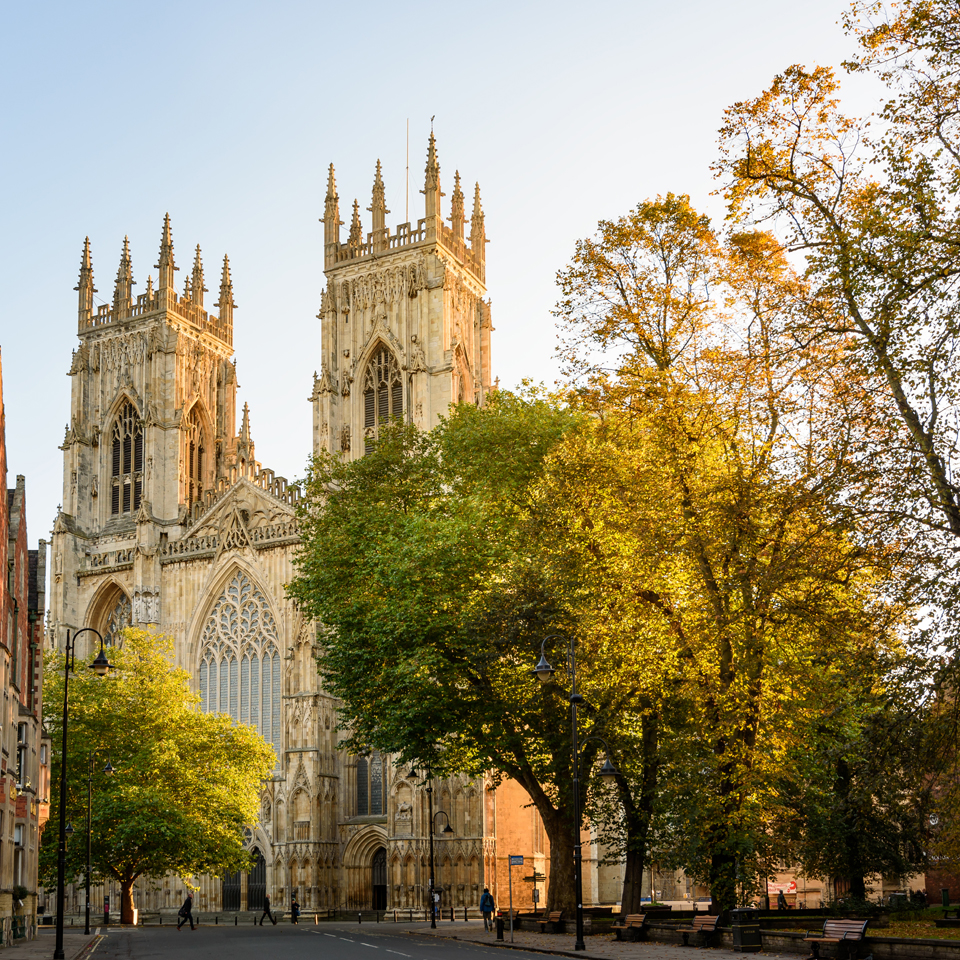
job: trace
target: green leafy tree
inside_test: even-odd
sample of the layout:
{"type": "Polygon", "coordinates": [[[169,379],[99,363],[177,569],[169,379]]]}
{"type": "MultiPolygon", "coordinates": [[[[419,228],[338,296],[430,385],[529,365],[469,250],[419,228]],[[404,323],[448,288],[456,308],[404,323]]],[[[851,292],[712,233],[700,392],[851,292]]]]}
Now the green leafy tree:
{"type": "MultiPolygon", "coordinates": [[[[96,678],[89,670],[78,668],[69,685],[67,819],[77,828],[86,822],[88,756],[98,749],[101,768],[107,755],[116,771],[113,776],[94,775],[91,827],[93,881],[111,877],[121,885],[121,911],[124,922],[132,922],[132,885],[139,876],[159,877],[171,872],[220,874],[249,866],[249,854],[243,849],[243,829],[258,822],[260,782],[271,774],[276,759],[272,749],[251,726],[234,724],[227,715],[200,713],[198,697],[190,692],[188,673],[172,666],[173,640],[144,630],[127,629],[122,644],[108,652],[115,669],[105,678],[96,678]]],[[[46,655],[44,722],[54,745],[51,770],[51,807],[58,810],[61,761],[64,656],[52,651],[46,655]]],[[[76,882],[86,871],[85,832],[79,828],[67,848],[67,879],[76,882]]],[[[41,852],[41,874],[48,885],[54,884],[57,870],[57,829],[44,830],[41,852]]]]}
{"type": "MultiPolygon", "coordinates": [[[[548,650],[558,669],[559,682],[542,686],[529,676],[544,636],[560,632],[577,636],[580,694],[580,737],[610,732],[610,723],[635,699],[644,664],[625,658],[581,612],[581,596],[587,588],[577,569],[562,562],[556,517],[563,506],[543,483],[544,470],[565,436],[587,419],[547,399],[499,392],[482,409],[460,404],[437,429],[426,435],[410,427],[394,427],[365,458],[347,463],[330,456],[315,459],[300,515],[303,544],[291,592],[303,609],[328,627],[320,664],[328,688],[343,700],[343,726],[352,732],[346,744],[357,752],[375,747],[437,771],[500,772],[521,783],[542,817],[552,850],[548,908],[574,907],[569,698],[562,641],[548,650]]],[[[597,742],[586,743],[581,799],[586,802],[597,742]]]]}

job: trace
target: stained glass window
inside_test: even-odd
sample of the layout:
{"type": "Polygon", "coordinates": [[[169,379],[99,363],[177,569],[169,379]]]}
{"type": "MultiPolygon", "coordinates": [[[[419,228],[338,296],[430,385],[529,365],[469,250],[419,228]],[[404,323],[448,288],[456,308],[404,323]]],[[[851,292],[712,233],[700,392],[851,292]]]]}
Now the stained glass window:
{"type": "Polygon", "coordinates": [[[279,756],[281,736],[281,675],[277,625],[264,595],[242,572],[237,571],[215,603],[201,636],[200,679],[203,711],[228,713],[235,721],[246,722],[258,729],[279,756]]]}

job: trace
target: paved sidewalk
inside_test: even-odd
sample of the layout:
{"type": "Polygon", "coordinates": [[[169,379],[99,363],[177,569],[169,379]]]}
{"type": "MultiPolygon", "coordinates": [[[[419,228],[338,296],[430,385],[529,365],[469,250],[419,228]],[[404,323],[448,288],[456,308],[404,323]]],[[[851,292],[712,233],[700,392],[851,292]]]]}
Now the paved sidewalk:
{"type": "MultiPolygon", "coordinates": [[[[521,949],[591,960],[691,960],[696,956],[703,956],[703,952],[671,943],[660,943],[653,939],[647,942],[633,943],[617,941],[612,933],[585,936],[586,951],[574,952],[575,934],[546,934],[525,930],[515,930],[511,944],[509,926],[505,925],[503,943],[497,942],[495,932],[484,932],[482,920],[471,921],[439,922],[435,931],[426,923],[406,927],[408,932],[517,949],[521,949]]],[[[798,954],[762,952],[759,956],[789,960],[798,960],[798,954]]],[[[720,946],[711,950],[709,954],[734,952],[720,946]]]]}
{"type": "MultiPolygon", "coordinates": [[[[51,928],[41,928],[36,939],[28,941],[18,940],[0,952],[18,960],[52,960],[55,947],[55,930],[51,928]]],[[[97,944],[101,938],[95,932],[88,936],[83,933],[64,931],[64,948],[65,960],[84,960],[95,952],[97,944]]]]}

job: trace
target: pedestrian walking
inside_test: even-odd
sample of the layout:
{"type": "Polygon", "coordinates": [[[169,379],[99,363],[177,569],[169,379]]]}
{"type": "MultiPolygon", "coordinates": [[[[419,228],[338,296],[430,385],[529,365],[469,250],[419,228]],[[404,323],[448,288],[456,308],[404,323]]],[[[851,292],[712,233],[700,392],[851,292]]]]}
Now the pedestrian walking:
{"type": "Polygon", "coordinates": [[[781,889],[778,893],[778,910],[788,910],[788,903],[783,891],[781,889]]]}
{"type": "Polygon", "coordinates": [[[194,919],[192,914],[193,898],[192,893],[188,893],[186,898],[178,913],[178,918],[177,930],[179,931],[184,923],[189,920],[191,930],[195,929],[194,919]]]}
{"type": "Polygon", "coordinates": [[[277,921],[271,911],[271,906],[269,894],[265,894],[264,901],[264,910],[259,921],[259,925],[262,925],[264,917],[268,917],[273,924],[276,925],[277,921]]]}
{"type": "Polygon", "coordinates": [[[485,931],[494,929],[493,913],[495,909],[495,902],[488,888],[486,886],[480,899],[480,908],[483,918],[485,931]]]}
{"type": "Polygon", "coordinates": [[[441,900],[440,893],[435,890],[433,894],[434,910],[434,915],[438,920],[440,917],[440,902],[441,900]]]}
{"type": "Polygon", "coordinates": [[[291,901],[291,922],[294,924],[298,924],[301,909],[296,897],[293,897],[291,901]]]}

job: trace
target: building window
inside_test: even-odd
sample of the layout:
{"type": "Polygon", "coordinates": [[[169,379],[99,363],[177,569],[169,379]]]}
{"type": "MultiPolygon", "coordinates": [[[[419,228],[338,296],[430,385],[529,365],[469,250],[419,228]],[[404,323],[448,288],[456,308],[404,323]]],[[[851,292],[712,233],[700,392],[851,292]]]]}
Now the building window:
{"type": "Polygon", "coordinates": [[[195,406],[188,417],[184,433],[184,440],[183,459],[186,475],[185,479],[186,487],[185,494],[187,503],[191,504],[202,499],[204,488],[203,484],[206,449],[199,409],[195,406]]]}
{"type": "Polygon", "coordinates": [[[384,762],[380,753],[375,751],[367,758],[358,758],[356,767],[357,785],[356,791],[358,816],[374,815],[381,815],[385,813],[384,793],[384,762]]]}
{"type": "Polygon", "coordinates": [[[16,782],[18,789],[24,786],[27,763],[27,752],[28,748],[27,739],[27,723],[19,723],[17,730],[17,749],[16,772],[16,782]]]}
{"type": "Polygon", "coordinates": [[[403,388],[400,368],[392,352],[385,347],[381,347],[373,356],[367,367],[363,388],[365,453],[370,451],[378,435],[380,426],[393,418],[401,419],[403,412],[403,388]]]}
{"type": "Polygon", "coordinates": [[[111,513],[115,515],[126,514],[139,509],[142,491],[143,471],[143,426],[132,403],[126,402],[120,412],[114,426],[112,446],[111,477],[111,513]]]}
{"type": "Polygon", "coordinates": [[[237,571],[215,604],[202,634],[199,672],[201,707],[205,712],[227,713],[237,722],[246,723],[256,728],[279,756],[281,737],[281,673],[277,624],[264,595],[243,573],[237,571]]]}
{"type": "Polygon", "coordinates": [[[121,632],[132,624],[132,614],[131,601],[121,590],[112,609],[106,619],[102,632],[105,644],[111,646],[119,646],[122,640],[121,632]]]}

